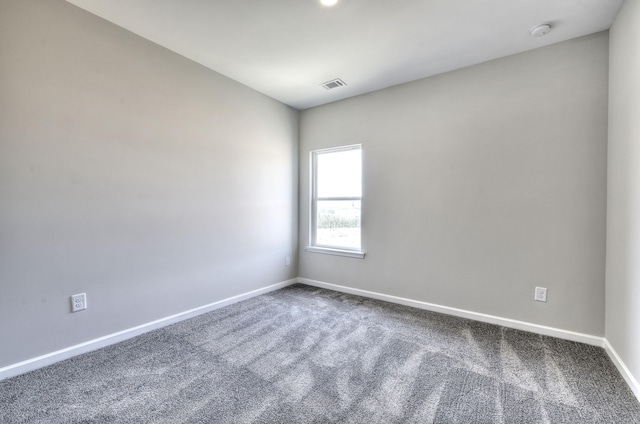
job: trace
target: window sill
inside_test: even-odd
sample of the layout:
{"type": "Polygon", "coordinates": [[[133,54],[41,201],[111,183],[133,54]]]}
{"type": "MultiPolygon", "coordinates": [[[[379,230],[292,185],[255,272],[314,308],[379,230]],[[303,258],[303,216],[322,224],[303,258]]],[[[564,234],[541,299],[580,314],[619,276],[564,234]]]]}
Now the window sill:
{"type": "Polygon", "coordinates": [[[329,248],[320,247],[312,246],[306,246],[304,251],[315,253],[325,254],[332,255],[348,257],[362,259],[366,256],[364,252],[356,251],[344,250],[329,248]]]}

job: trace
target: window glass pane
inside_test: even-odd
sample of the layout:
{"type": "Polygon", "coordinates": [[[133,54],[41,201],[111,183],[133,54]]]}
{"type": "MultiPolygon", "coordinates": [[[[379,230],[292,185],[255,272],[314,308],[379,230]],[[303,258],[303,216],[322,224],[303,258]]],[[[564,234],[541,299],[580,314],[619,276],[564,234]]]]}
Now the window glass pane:
{"type": "Polygon", "coordinates": [[[340,247],[356,249],[360,249],[360,232],[361,200],[350,201],[317,201],[317,217],[316,244],[320,245],[340,247]]]}
{"type": "Polygon", "coordinates": [[[354,149],[343,151],[317,154],[317,197],[361,197],[361,187],[362,183],[361,178],[361,149],[354,149]]]}

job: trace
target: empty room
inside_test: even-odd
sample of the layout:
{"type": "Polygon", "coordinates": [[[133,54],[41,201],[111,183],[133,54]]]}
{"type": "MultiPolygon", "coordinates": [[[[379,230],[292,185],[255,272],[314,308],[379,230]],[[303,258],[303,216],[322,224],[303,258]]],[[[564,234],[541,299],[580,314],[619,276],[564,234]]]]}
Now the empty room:
{"type": "Polygon", "coordinates": [[[0,423],[640,423],[640,0],[0,0],[0,423]]]}

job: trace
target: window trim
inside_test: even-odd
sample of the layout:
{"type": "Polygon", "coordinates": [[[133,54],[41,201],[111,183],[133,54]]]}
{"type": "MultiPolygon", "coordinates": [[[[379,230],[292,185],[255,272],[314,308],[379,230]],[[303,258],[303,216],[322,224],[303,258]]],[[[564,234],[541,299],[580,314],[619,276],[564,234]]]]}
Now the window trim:
{"type": "Polygon", "coordinates": [[[351,249],[343,246],[317,245],[317,202],[324,200],[358,200],[362,203],[362,192],[360,197],[317,197],[317,159],[318,155],[353,150],[359,150],[362,152],[362,144],[349,145],[323,149],[319,149],[310,151],[310,167],[309,224],[309,245],[305,247],[305,251],[309,252],[349,257],[363,259],[365,254],[362,248],[362,213],[360,216],[360,247],[351,249]]]}

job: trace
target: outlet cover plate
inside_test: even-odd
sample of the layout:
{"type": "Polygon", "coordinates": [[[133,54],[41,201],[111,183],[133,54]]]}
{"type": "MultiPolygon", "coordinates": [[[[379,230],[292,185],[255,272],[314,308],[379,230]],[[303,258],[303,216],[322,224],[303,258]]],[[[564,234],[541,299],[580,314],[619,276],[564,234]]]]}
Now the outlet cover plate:
{"type": "Polygon", "coordinates": [[[76,312],[87,309],[87,304],[86,293],[82,293],[80,294],[72,295],[71,298],[71,304],[72,312],[76,312]]]}
{"type": "Polygon", "coordinates": [[[547,302],[547,288],[540,287],[536,287],[535,290],[535,294],[534,298],[536,301],[543,302],[547,302]]]}

